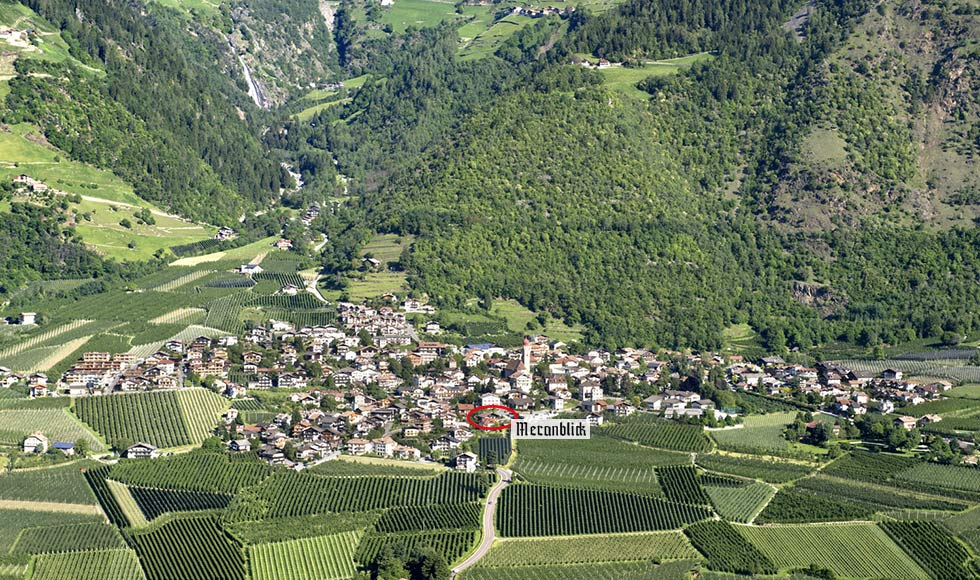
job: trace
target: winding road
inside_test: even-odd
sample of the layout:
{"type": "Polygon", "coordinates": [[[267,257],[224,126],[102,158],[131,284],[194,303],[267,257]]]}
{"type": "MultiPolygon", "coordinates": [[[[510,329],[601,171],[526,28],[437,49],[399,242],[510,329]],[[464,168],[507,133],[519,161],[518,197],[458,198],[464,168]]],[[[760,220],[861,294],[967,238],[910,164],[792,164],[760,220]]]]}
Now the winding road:
{"type": "Polygon", "coordinates": [[[486,505],[483,515],[483,530],[481,543],[474,553],[452,570],[452,578],[455,579],[460,573],[476,564],[490,549],[495,539],[495,531],[494,522],[497,501],[502,490],[512,482],[512,471],[497,467],[497,472],[501,479],[492,487],[487,496],[486,505]]]}

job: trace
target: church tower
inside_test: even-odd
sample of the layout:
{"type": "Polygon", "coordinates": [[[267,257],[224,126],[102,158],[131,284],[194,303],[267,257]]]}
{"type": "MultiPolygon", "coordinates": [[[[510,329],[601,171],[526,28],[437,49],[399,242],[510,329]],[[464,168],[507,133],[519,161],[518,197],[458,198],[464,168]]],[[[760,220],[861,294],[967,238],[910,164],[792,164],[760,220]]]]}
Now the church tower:
{"type": "Polygon", "coordinates": [[[531,342],[526,336],[523,343],[522,362],[526,370],[530,372],[531,368],[531,342]]]}

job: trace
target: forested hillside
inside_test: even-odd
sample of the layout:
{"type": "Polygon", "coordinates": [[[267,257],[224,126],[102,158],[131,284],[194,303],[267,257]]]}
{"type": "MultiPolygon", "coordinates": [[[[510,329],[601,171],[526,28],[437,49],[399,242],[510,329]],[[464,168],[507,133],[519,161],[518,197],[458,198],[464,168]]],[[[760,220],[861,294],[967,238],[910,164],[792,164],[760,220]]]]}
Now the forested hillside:
{"type": "Polygon", "coordinates": [[[75,159],[111,170],[133,184],[138,195],[189,217],[219,223],[234,220],[247,208],[265,205],[277,195],[285,177],[277,163],[266,156],[258,141],[258,130],[249,123],[247,96],[238,89],[229,73],[213,66],[218,58],[216,39],[188,37],[172,20],[150,16],[140,4],[107,0],[34,0],[26,3],[50,22],[57,23],[74,56],[90,68],[18,59],[16,77],[11,80],[4,122],[33,122],[42,128],[48,140],[75,159]]]}
{"type": "Polygon", "coordinates": [[[412,240],[399,262],[413,290],[447,309],[508,298],[585,328],[588,342],[718,348],[726,328],[748,323],[769,350],[810,349],[841,343],[869,349],[925,338],[955,339],[980,330],[976,217],[980,216],[976,163],[979,144],[977,9],[965,0],[818,0],[813,3],[751,0],[627,0],[527,17],[521,6],[439,5],[413,0],[390,6],[356,0],[340,2],[120,2],[116,0],[27,0],[27,4],[59,29],[73,60],[19,59],[10,82],[3,122],[36,124],[48,141],[72,158],[112,171],[133,185],[136,195],[188,217],[218,225],[283,204],[247,228],[269,235],[289,221],[289,211],[317,203],[331,206],[312,225],[325,236],[319,261],[335,291],[359,264],[362,246],[376,233],[395,233],[412,240]],[[286,105],[263,112],[248,96],[239,53],[275,101],[286,105]],[[293,165],[306,187],[280,195],[289,180],[280,162],[293,165]],[[307,90],[338,79],[346,86],[307,90]]]}

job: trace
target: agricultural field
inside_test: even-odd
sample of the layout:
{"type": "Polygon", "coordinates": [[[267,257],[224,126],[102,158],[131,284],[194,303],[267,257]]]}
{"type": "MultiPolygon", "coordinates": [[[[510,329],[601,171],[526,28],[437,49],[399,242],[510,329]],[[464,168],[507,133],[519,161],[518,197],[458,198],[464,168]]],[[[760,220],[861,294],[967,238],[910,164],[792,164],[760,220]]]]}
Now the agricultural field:
{"type": "Polygon", "coordinates": [[[368,512],[336,513],[240,522],[224,521],[222,526],[241,543],[248,546],[277,543],[304,538],[333,535],[344,532],[354,532],[361,533],[375,524],[381,515],[380,511],[368,512]]]}
{"type": "Polygon", "coordinates": [[[174,519],[145,530],[129,532],[129,537],[149,580],[244,580],[247,575],[245,554],[242,548],[223,530],[214,518],[199,518],[174,519]]]}
{"type": "Polygon", "coordinates": [[[907,491],[897,493],[895,489],[864,482],[857,482],[820,475],[796,481],[795,489],[821,494],[828,497],[835,497],[844,500],[883,509],[951,510],[955,511],[964,509],[966,504],[931,495],[919,494],[907,491]]]}
{"type": "Polygon", "coordinates": [[[111,482],[107,478],[110,467],[104,466],[98,468],[89,470],[85,472],[85,478],[96,497],[103,511],[110,522],[118,526],[123,527],[129,525],[129,521],[110,487],[110,483],[121,486],[125,489],[125,486],[116,482],[111,482]]]}
{"type": "Polygon", "coordinates": [[[952,537],[944,528],[932,522],[916,522],[884,522],[880,525],[885,531],[935,578],[950,579],[976,578],[969,569],[968,561],[972,558],[970,552],[952,537]]]}
{"type": "Polygon", "coordinates": [[[82,461],[41,469],[35,469],[27,471],[13,471],[0,474],[0,500],[12,500],[94,505],[98,502],[86,481],[82,469],[94,466],[96,462],[82,461]]]}
{"type": "Polygon", "coordinates": [[[513,485],[503,489],[496,514],[496,525],[502,537],[546,536],[654,531],[673,529],[708,518],[712,514],[707,508],[624,493],[576,489],[553,488],[536,485],[513,485]],[[595,510],[600,504],[604,509],[595,510]]]}
{"type": "Polygon", "coordinates": [[[164,448],[199,443],[217,426],[220,414],[228,405],[227,400],[206,390],[195,389],[178,391],[137,393],[81,398],[75,402],[75,410],[79,417],[111,442],[126,441],[130,443],[145,442],[164,448]]]}
{"type": "Polygon", "coordinates": [[[926,377],[950,379],[970,383],[980,383],[980,367],[968,365],[969,359],[927,360],[906,360],[900,359],[866,360],[846,360],[834,362],[850,369],[879,373],[888,368],[893,368],[903,371],[908,377],[926,377]]]}
{"type": "Polygon", "coordinates": [[[691,577],[691,571],[699,568],[696,561],[676,561],[657,565],[649,562],[623,562],[603,564],[583,564],[550,566],[510,567],[496,567],[492,568],[480,567],[471,568],[459,577],[463,580],[677,580],[691,577]]]}
{"type": "Polygon", "coordinates": [[[766,505],[776,492],[773,487],[764,483],[756,482],[741,486],[704,486],[705,491],[709,497],[717,513],[727,520],[740,523],[749,523],[766,505]]]}
{"type": "Polygon", "coordinates": [[[976,468],[945,465],[930,463],[922,463],[910,469],[896,474],[896,480],[921,484],[928,487],[933,487],[951,490],[960,490],[980,494],[980,474],[976,468]]]}
{"type": "MultiPolygon", "coordinates": [[[[43,511],[24,509],[0,509],[0,555],[8,554],[13,547],[24,529],[73,524],[100,523],[105,520],[99,515],[64,512],[43,511]]],[[[31,504],[24,504],[26,508],[31,504]]]]}
{"type": "Polygon", "coordinates": [[[690,539],[694,547],[706,556],[709,567],[713,570],[743,574],[775,573],[775,563],[753,545],[747,543],[745,538],[729,523],[722,521],[700,522],[686,528],[685,533],[690,539]]]}
{"type": "Polygon", "coordinates": [[[106,550],[44,555],[38,557],[35,562],[32,580],[146,580],[135,552],[129,549],[106,550]]]}
{"type": "Polygon", "coordinates": [[[479,562],[478,567],[500,567],[603,563],[623,561],[658,561],[698,559],[699,555],[682,532],[673,531],[648,533],[558,538],[509,539],[496,542],[489,553],[479,562]]]}
{"type": "Polygon", "coordinates": [[[662,494],[657,478],[656,466],[690,464],[690,457],[686,454],[651,449],[595,434],[591,439],[574,441],[523,440],[519,442],[518,455],[514,469],[529,481],[554,486],[625,491],[654,496],[662,494]]]}
{"type": "Polygon", "coordinates": [[[649,415],[637,415],[624,419],[619,419],[615,424],[602,427],[602,433],[617,438],[636,442],[645,446],[676,451],[693,452],[703,452],[711,449],[711,442],[705,435],[702,426],[681,424],[673,421],[665,420],[649,415]]]}
{"type": "Polygon", "coordinates": [[[134,527],[144,527],[149,524],[149,520],[147,519],[128,486],[122,483],[112,480],[106,480],[105,484],[117,509],[118,509],[122,519],[116,523],[121,526],[129,524],[134,527]]]}
{"type": "Polygon", "coordinates": [[[106,523],[98,522],[27,528],[23,531],[11,550],[11,554],[34,554],[57,553],[119,548],[126,547],[123,539],[116,528],[106,523]]]}
{"type": "Polygon", "coordinates": [[[231,496],[204,492],[192,491],[164,490],[150,488],[130,487],[129,491],[146,520],[151,521],[165,513],[207,510],[221,510],[229,504],[231,496]]]}
{"type": "Polygon", "coordinates": [[[58,441],[73,442],[84,440],[91,451],[104,451],[105,447],[96,436],[65,409],[0,409],[0,425],[4,431],[18,434],[22,438],[37,431],[41,431],[53,442],[58,441]]]}
{"type": "Polygon", "coordinates": [[[262,544],[251,546],[248,551],[252,580],[331,580],[349,578],[355,575],[354,553],[360,539],[360,533],[353,531],[338,534],[305,538],[276,543],[262,544]]]}
{"type": "Polygon", "coordinates": [[[478,448],[479,461],[483,464],[495,464],[506,465],[510,460],[512,452],[511,445],[511,441],[509,437],[503,437],[483,436],[479,439],[478,448]]]}
{"type": "Polygon", "coordinates": [[[268,464],[258,461],[233,461],[225,454],[194,451],[194,452],[156,459],[152,461],[132,460],[122,460],[111,468],[111,478],[130,485],[163,489],[198,491],[220,494],[233,494],[244,488],[261,483],[273,470],[268,464]]]}
{"type": "Polygon", "coordinates": [[[476,545],[478,536],[478,531],[435,530],[402,534],[383,534],[371,533],[364,535],[357,547],[354,559],[362,565],[374,562],[379,554],[389,547],[404,546],[408,552],[425,547],[431,548],[444,557],[448,563],[453,563],[476,545]]]}
{"type": "Polygon", "coordinates": [[[697,456],[696,463],[707,470],[728,474],[757,479],[771,483],[785,483],[805,476],[811,472],[813,468],[807,465],[784,461],[773,461],[752,457],[715,454],[706,455],[702,454],[697,456]]]}
{"type": "Polygon", "coordinates": [[[790,444],[783,436],[784,427],[791,423],[795,417],[795,413],[776,413],[758,416],[748,416],[744,418],[744,427],[712,431],[711,435],[721,449],[732,451],[762,454],[789,450],[790,444]]]}
{"type": "Polygon", "coordinates": [[[830,570],[836,575],[842,577],[873,578],[929,578],[926,572],[875,524],[852,524],[779,526],[770,527],[735,526],[739,532],[781,570],[807,567],[812,564],[830,570]]]}
{"type": "Polygon", "coordinates": [[[886,483],[892,475],[911,468],[918,462],[913,458],[905,456],[881,453],[853,452],[847,456],[836,460],[823,470],[822,474],[860,481],[865,481],[875,483],[886,483]]]}
{"type": "Polygon", "coordinates": [[[467,503],[466,504],[434,505],[406,507],[398,506],[386,511],[374,526],[375,531],[386,533],[393,533],[420,530],[443,529],[480,529],[482,522],[482,503],[467,503]]]}
{"type": "Polygon", "coordinates": [[[416,478],[392,477],[332,477],[292,472],[280,472],[274,474],[260,485],[249,490],[253,497],[261,502],[259,506],[253,505],[253,501],[245,500],[239,505],[253,515],[252,509],[265,508],[267,517],[286,517],[331,512],[352,512],[367,511],[399,505],[410,506],[469,503],[475,501],[484,495],[489,487],[486,475],[454,472],[448,472],[436,477],[416,478]]]}
{"type": "Polygon", "coordinates": [[[709,505],[710,501],[700,484],[698,473],[693,466],[670,466],[657,469],[658,479],[667,499],[676,502],[703,505],[709,505]]]}
{"type": "Polygon", "coordinates": [[[637,84],[648,78],[672,75],[689,68],[694,63],[712,59],[712,55],[704,53],[673,59],[669,59],[658,61],[648,61],[637,67],[628,67],[617,65],[597,70],[604,78],[604,85],[615,91],[620,92],[627,96],[646,100],[650,98],[649,94],[637,88],[637,84]]]}
{"type": "Polygon", "coordinates": [[[818,494],[813,492],[802,492],[792,488],[782,488],[757,517],[758,523],[780,523],[835,522],[870,519],[875,509],[864,504],[844,500],[833,495],[818,494]]]}

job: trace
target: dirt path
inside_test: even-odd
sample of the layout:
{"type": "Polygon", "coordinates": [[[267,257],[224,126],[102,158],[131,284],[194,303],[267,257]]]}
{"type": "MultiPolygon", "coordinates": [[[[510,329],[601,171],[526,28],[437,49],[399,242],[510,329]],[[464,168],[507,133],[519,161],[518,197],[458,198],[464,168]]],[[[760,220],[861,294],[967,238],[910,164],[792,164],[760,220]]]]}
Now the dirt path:
{"type": "Polygon", "coordinates": [[[456,578],[458,574],[471,567],[484,557],[491,547],[496,537],[494,523],[497,501],[503,489],[512,482],[512,471],[498,467],[497,472],[501,478],[489,491],[483,516],[483,531],[481,543],[474,553],[452,570],[452,578],[456,578]]]}

